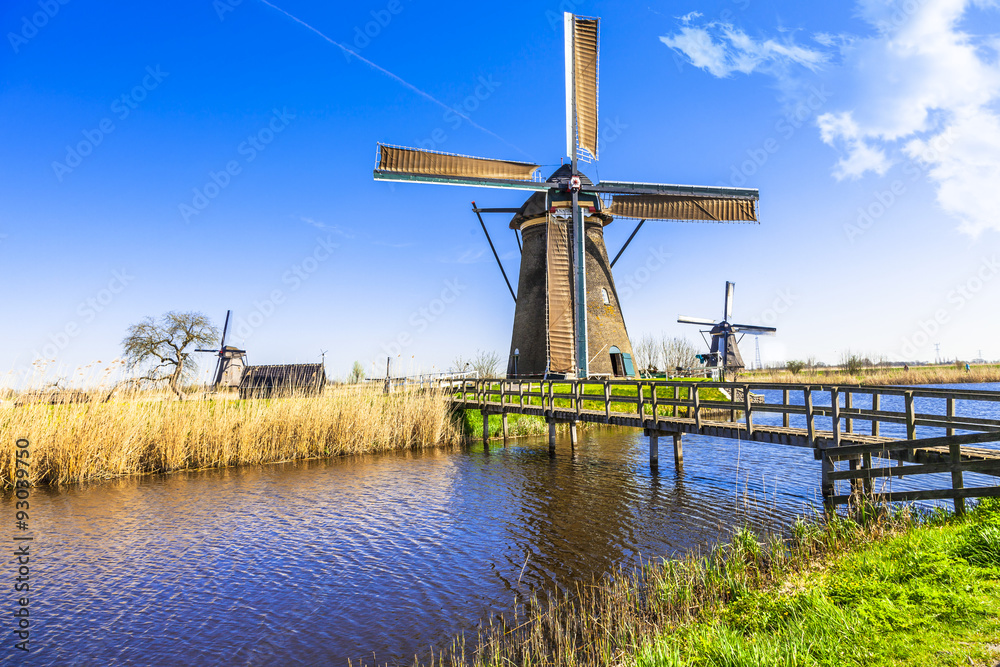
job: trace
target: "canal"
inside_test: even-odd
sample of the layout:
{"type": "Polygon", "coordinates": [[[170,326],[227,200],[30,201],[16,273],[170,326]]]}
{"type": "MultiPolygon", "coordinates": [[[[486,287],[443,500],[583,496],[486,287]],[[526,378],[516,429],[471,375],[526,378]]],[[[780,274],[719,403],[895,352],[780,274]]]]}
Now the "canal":
{"type": "Polygon", "coordinates": [[[584,429],[574,451],[563,433],[552,458],[544,438],[514,441],[506,448],[456,448],[121,479],[64,488],[33,490],[32,647],[29,664],[88,665],[223,665],[388,663],[406,664],[448,645],[457,632],[473,634],[482,618],[504,613],[531,591],[554,590],[647,560],[713,545],[736,523],[776,530],[817,504],[819,466],[810,450],[686,435],[683,472],[674,471],[668,448],[657,472],[648,467],[648,440],[635,430],[584,429]]]}

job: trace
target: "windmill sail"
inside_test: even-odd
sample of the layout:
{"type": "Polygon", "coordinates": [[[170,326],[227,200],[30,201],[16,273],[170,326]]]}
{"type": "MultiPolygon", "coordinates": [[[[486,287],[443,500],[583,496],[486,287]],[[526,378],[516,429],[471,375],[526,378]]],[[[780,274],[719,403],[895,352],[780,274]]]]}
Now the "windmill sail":
{"type": "Polygon", "coordinates": [[[532,181],[539,165],[528,162],[516,162],[512,160],[498,160],[461,155],[379,144],[378,149],[378,164],[375,169],[376,178],[390,178],[394,175],[435,176],[444,178],[469,179],[491,179],[513,181],[532,181]]]}
{"type": "Polygon", "coordinates": [[[578,148],[586,152],[591,159],[598,160],[598,76],[599,54],[599,20],[595,18],[581,18],[567,12],[564,16],[567,119],[567,154],[572,157],[577,154],[578,148]]]}
{"type": "Polygon", "coordinates": [[[573,277],[570,261],[570,248],[569,225],[548,214],[547,219],[546,305],[548,337],[549,373],[564,374],[573,372],[576,367],[574,320],[573,277]]]}
{"type": "Polygon", "coordinates": [[[634,195],[621,195],[615,194],[609,212],[616,217],[652,220],[681,220],[727,222],[757,222],[756,200],[752,198],[717,198],[652,194],[634,195]]]}

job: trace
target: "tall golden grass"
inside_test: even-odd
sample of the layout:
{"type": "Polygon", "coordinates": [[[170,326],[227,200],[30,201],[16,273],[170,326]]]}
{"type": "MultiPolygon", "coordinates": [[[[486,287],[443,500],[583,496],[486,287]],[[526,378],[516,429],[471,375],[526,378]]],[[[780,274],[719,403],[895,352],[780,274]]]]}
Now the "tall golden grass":
{"type": "Polygon", "coordinates": [[[901,368],[879,368],[865,369],[856,375],[837,369],[818,369],[795,374],[785,371],[753,371],[740,374],[739,380],[750,382],[884,385],[909,385],[1000,382],[1000,365],[971,366],[970,371],[952,366],[933,366],[913,367],[906,371],[901,368]]]}
{"type": "Polygon", "coordinates": [[[12,487],[15,474],[15,440],[25,437],[30,443],[30,480],[35,484],[62,484],[145,473],[230,466],[434,446],[460,442],[460,434],[451,420],[445,395],[432,392],[403,392],[385,396],[378,387],[362,386],[331,389],[320,396],[246,400],[228,399],[175,401],[150,391],[121,400],[53,405],[40,402],[18,406],[8,402],[0,406],[0,438],[6,453],[0,457],[0,485],[12,487]]]}

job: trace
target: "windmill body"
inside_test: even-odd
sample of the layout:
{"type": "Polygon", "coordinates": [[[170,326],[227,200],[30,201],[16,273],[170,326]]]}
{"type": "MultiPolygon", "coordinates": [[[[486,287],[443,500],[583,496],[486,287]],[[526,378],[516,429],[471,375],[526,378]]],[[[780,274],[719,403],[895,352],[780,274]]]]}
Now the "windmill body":
{"type": "Polygon", "coordinates": [[[545,377],[634,376],[632,353],[604,241],[603,228],[615,218],[646,220],[733,222],[757,222],[758,191],[753,189],[615,181],[592,182],[578,170],[578,161],[592,162],[598,159],[598,82],[599,20],[565,13],[566,153],[571,159],[544,182],[539,175],[540,166],[532,163],[471,157],[379,143],[374,178],[384,180],[534,191],[519,209],[479,209],[472,203],[477,212],[515,212],[510,224],[523,243],[508,371],[510,377],[545,377]]]}
{"type": "MultiPolygon", "coordinates": [[[[563,165],[546,181],[556,187],[532,195],[520,208],[509,223],[521,236],[522,253],[508,370],[509,377],[565,377],[575,374],[577,362],[573,290],[574,278],[569,252],[573,235],[571,198],[561,187],[572,174],[571,165],[563,165]]],[[[590,375],[634,376],[631,347],[609,264],[602,228],[614,219],[604,209],[603,202],[595,195],[582,194],[578,199],[586,231],[586,285],[588,362],[590,375]]],[[[590,180],[581,174],[582,184],[590,185],[590,180]]]]}
{"type": "Polygon", "coordinates": [[[735,283],[727,281],[723,319],[719,321],[681,316],[677,322],[712,327],[706,331],[710,337],[709,354],[702,356],[709,368],[718,368],[724,373],[735,373],[746,367],[739,349],[738,344],[743,335],[750,334],[755,336],[764,335],[773,335],[777,330],[772,327],[731,323],[735,283]]]}
{"type": "Polygon", "coordinates": [[[196,352],[208,352],[216,354],[218,359],[211,386],[214,391],[222,388],[235,388],[239,387],[246,365],[246,351],[233,346],[227,346],[225,342],[228,331],[231,314],[231,309],[227,313],[220,343],[220,348],[215,350],[205,349],[197,349],[196,352]]]}

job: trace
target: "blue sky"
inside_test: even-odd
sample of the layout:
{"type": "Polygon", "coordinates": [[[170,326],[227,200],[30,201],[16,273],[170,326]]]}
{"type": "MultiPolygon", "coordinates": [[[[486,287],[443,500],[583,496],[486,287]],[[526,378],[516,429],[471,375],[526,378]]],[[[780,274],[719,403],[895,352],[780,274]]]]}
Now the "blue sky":
{"type": "MultiPolygon", "coordinates": [[[[963,0],[817,3],[746,0],[691,3],[519,2],[480,5],[399,0],[344,3],[191,0],[150,7],[121,2],[11,0],[0,8],[1,113],[0,214],[1,371],[13,383],[41,358],[50,377],[95,372],[117,356],[128,324],[171,310],[198,310],[220,321],[231,307],[237,321],[232,342],[247,346],[251,363],[307,362],[326,350],[330,374],[344,376],[356,359],[381,373],[389,353],[400,371],[438,370],[481,349],[507,353],[514,307],[469,205],[517,207],[524,193],[377,182],[371,178],[377,141],[558,166],[564,150],[561,11],[601,17],[601,161],[586,170],[592,178],[756,187],[761,191],[761,225],[646,224],[614,270],[630,335],[698,334],[676,323],[677,314],[719,317],[725,280],[736,282],[736,320],[776,325],[779,335],[759,342],[765,363],[811,356],[834,363],[846,349],[898,359],[934,360],[936,342],[944,358],[1000,358],[998,299],[1000,207],[1000,12],[995,2],[963,0]],[[329,40],[343,44],[377,66],[350,56],[329,40]]],[[[504,216],[487,217],[508,271],[517,276],[517,248],[504,216]]],[[[622,219],[605,230],[609,253],[615,253],[634,226],[622,219]]]]}

